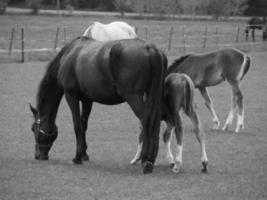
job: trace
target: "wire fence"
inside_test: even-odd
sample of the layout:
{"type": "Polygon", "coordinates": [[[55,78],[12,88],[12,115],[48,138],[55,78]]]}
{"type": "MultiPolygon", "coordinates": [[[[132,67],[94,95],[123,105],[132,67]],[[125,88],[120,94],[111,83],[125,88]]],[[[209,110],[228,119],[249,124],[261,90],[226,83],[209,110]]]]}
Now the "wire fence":
{"type": "MultiPolygon", "coordinates": [[[[205,26],[201,27],[197,26],[181,26],[177,27],[171,26],[163,31],[158,27],[143,26],[145,27],[137,27],[137,33],[139,37],[155,44],[169,55],[175,55],[184,54],[192,52],[203,52],[222,49],[221,48],[233,47],[238,48],[244,51],[267,51],[267,42],[262,41],[260,32],[257,33],[256,38],[256,42],[250,38],[246,41],[244,31],[246,26],[228,27],[228,28],[216,26],[205,26]]],[[[67,42],[80,35],[82,35],[82,31],[79,33],[72,31],[71,27],[46,27],[46,31],[42,30],[38,27],[31,26],[29,27],[19,27],[10,29],[9,37],[0,37],[0,55],[5,57],[14,58],[22,62],[34,59],[38,53],[48,53],[53,54],[59,51],[67,42]]]]}

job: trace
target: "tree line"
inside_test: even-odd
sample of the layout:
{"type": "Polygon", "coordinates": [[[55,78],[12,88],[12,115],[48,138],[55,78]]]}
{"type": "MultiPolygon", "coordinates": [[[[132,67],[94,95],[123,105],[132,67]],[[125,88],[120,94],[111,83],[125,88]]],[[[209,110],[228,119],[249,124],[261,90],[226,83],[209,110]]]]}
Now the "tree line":
{"type": "MultiPolygon", "coordinates": [[[[148,13],[163,14],[179,14],[202,15],[213,15],[216,19],[220,16],[239,16],[243,15],[256,16],[267,16],[267,0],[59,0],[61,9],[71,8],[74,9],[81,9],[103,11],[119,11],[122,15],[126,12],[148,13]]],[[[41,8],[48,8],[52,9],[56,8],[57,0],[0,0],[0,5],[19,5],[23,7],[24,5],[37,10],[41,8]]]]}

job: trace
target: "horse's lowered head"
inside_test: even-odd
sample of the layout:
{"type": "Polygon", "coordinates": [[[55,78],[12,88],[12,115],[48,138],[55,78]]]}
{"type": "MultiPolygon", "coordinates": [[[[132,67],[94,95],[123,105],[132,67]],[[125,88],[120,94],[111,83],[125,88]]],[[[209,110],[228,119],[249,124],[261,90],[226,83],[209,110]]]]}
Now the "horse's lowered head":
{"type": "Polygon", "coordinates": [[[34,121],[31,128],[34,134],[36,144],[35,145],[35,159],[40,160],[48,160],[48,154],[51,147],[53,143],[57,137],[58,133],[56,125],[50,126],[48,120],[45,120],[45,118],[41,118],[39,113],[37,109],[30,105],[30,109],[33,114],[34,118],[34,121]]]}

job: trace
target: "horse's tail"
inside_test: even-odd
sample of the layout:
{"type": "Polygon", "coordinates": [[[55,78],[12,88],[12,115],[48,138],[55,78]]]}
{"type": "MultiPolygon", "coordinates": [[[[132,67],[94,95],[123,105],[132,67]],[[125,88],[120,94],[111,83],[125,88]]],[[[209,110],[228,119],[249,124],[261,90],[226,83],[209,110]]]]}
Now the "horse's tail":
{"type": "Polygon", "coordinates": [[[241,71],[242,71],[240,75],[240,80],[242,80],[248,71],[250,67],[251,63],[251,59],[250,56],[246,55],[244,55],[244,61],[241,67],[241,71]]]}
{"type": "Polygon", "coordinates": [[[192,111],[194,104],[193,106],[194,102],[194,84],[190,77],[188,75],[184,74],[182,74],[183,76],[184,89],[183,102],[183,108],[185,113],[188,114],[192,111]]]}
{"type": "Polygon", "coordinates": [[[161,109],[163,101],[164,87],[164,82],[165,74],[167,66],[167,59],[165,55],[152,45],[147,48],[149,53],[150,67],[150,77],[151,77],[148,88],[146,92],[147,97],[145,102],[145,106],[143,124],[143,146],[141,156],[142,162],[146,161],[146,160],[150,161],[154,163],[156,157],[158,152],[158,146],[161,116],[161,109]],[[150,155],[152,157],[146,157],[150,155]]]}

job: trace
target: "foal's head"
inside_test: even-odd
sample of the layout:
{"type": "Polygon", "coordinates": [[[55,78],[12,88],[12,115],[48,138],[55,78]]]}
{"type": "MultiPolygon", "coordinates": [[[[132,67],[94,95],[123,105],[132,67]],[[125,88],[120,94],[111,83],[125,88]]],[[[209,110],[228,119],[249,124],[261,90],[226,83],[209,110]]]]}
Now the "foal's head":
{"type": "Polygon", "coordinates": [[[35,143],[36,141],[35,148],[35,159],[40,160],[48,160],[48,154],[51,147],[53,143],[57,137],[58,133],[57,128],[55,125],[51,128],[48,123],[47,120],[42,120],[39,115],[38,110],[33,107],[30,104],[30,109],[32,112],[34,117],[34,121],[32,125],[31,130],[33,131],[35,138],[35,143]]]}

